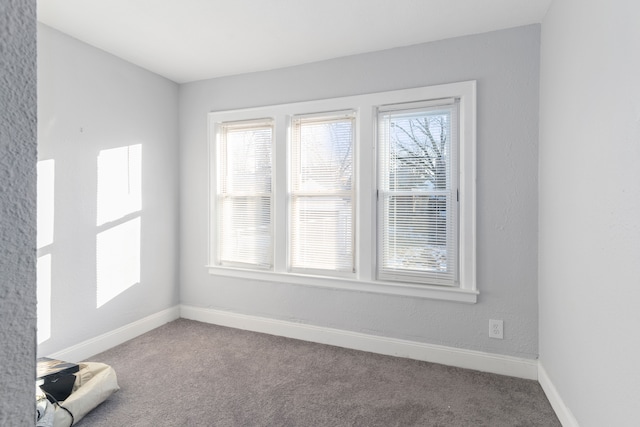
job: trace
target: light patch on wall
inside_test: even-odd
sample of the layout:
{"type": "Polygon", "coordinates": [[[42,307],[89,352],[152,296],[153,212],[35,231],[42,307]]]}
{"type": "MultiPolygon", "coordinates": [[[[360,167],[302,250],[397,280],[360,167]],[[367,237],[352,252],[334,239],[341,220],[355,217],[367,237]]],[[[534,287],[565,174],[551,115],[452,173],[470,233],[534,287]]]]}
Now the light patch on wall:
{"type": "Polygon", "coordinates": [[[142,146],[138,144],[99,151],[97,162],[97,220],[98,231],[96,239],[96,271],[97,275],[96,290],[96,307],[99,308],[134,285],[140,282],[140,255],[141,223],[140,212],[142,204],[142,146]]]}
{"type": "Polygon", "coordinates": [[[37,343],[40,344],[51,337],[51,255],[47,254],[37,258],[37,343]]]}
{"type": "Polygon", "coordinates": [[[142,146],[138,144],[99,151],[98,160],[97,225],[101,225],[121,218],[129,214],[140,211],[142,188],[141,184],[142,146]]]}
{"type": "Polygon", "coordinates": [[[98,233],[97,238],[97,304],[95,308],[99,308],[134,285],[140,282],[140,241],[141,221],[138,217],[98,233]]]}
{"type": "Polygon", "coordinates": [[[39,249],[52,244],[54,240],[54,197],[55,161],[52,159],[37,162],[37,248],[39,249]]]}
{"type": "Polygon", "coordinates": [[[39,344],[51,338],[51,316],[52,258],[51,252],[53,248],[54,236],[55,161],[51,159],[37,162],[37,247],[38,251],[37,268],[37,343],[39,344]]]}

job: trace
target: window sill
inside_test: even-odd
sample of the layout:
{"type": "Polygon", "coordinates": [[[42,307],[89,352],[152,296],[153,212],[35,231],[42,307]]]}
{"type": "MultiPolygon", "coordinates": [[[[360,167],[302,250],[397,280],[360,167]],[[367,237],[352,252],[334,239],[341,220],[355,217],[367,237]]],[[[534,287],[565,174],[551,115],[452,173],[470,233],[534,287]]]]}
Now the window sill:
{"type": "Polygon", "coordinates": [[[421,285],[375,281],[369,281],[341,278],[331,278],[290,273],[282,273],[262,271],[255,271],[215,266],[207,266],[209,274],[222,277],[229,277],[276,283],[282,283],[305,286],[309,286],[391,295],[449,301],[473,304],[477,303],[478,290],[473,290],[431,285],[421,285]]]}

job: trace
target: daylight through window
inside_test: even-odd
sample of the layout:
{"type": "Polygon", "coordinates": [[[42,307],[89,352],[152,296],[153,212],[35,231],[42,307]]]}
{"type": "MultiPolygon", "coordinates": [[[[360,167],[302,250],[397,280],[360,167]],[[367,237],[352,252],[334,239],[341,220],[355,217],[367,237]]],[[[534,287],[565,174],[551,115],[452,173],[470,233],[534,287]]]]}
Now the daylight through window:
{"type": "Polygon", "coordinates": [[[218,260],[221,265],[240,266],[255,268],[270,268],[272,264],[271,203],[271,178],[272,170],[271,149],[273,128],[270,121],[246,123],[229,123],[220,126],[218,135],[218,192],[217,199],[218,213],[217,217],[218,233],[218,260]]]}
{"type": "Polygon", "coordinates": [[[457,106],[451,99],[450,104],[422,108],[418,105],[381,108],[379,112],[378,149],[378,177],[379,181],[378,204],[379,244],[378,277],[382,279],[449,285],[455,285],[457,277],[457,160],[455,148],[457,144],[457,106]]]}
{"type": "Polygon", "coordinates": [[[322,270],[329,274],[340,271],[352,273],[354,269],[353,194],[353,171],[354,113],[338,115],[324,115],[308,117],[295,117],[292,121],[291,162],[290,166],[291,188],[289,201],[290,209],[290,265],[292,270],[322,270]]]}
{"type": "Polygon", "coordinates": [[[476,303],[475,164],[475,81],[263,107],[210,113],[210,252],[209,273],[260,282],[331,287],[378,293],[424,297],[476,303]]]}

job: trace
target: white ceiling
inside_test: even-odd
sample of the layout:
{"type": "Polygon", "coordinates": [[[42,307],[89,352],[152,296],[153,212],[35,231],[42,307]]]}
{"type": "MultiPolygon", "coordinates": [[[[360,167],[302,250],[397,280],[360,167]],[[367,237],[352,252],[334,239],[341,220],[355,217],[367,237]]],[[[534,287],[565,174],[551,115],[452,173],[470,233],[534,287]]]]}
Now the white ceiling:
{"type": "Polygon", "coordinates": [[[350,55],[541,22],[552,0],[38,0],[38,20],[45,24],[179,83],[236,74],[273,69],[350,55]]]}

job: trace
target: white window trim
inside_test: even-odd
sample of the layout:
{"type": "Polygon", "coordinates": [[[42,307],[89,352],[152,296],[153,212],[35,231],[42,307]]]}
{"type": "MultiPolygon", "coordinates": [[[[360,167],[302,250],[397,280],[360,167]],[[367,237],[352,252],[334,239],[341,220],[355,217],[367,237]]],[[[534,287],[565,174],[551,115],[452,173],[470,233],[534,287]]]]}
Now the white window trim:
{"type": "Polygon", "coordinates": [[[209,273],[216,276],[242,278],[249,280],[320,287],[471,303],[477,302],[476,265],[476,81],[468,81],[441,85],[305,102],[209,113],[209,163],[210,167],[209,216],[209,259],[211,264],[207,266],[209,273]],[[460,193],[459,216],[459,254],[460,260],[459,287],[387,282],[376,280],[376,182],[375,128],[377,124],[376,109],[384,105],[453,98],[459,98],[459,189],[460,193]],[[298,274],[288,271],[287,236],[287,164],[290,116],[311,114],[341,110],[353,110],[357,112],[356,139],[354,150],[355,168],[358,172],[356,195],[356,278],[325,277],[298,274]],[[270,271],[254,271],[214,265],[215,255],[215,203],[216,175],[213,169],[215,163],[215,125],[220,122],[250,120],[264,117],[273,118],[275,127],[272,158],[273,162],[274,184],[272,188],[273,200],[274,268],[270,271]]]}

